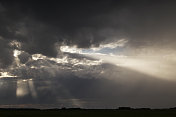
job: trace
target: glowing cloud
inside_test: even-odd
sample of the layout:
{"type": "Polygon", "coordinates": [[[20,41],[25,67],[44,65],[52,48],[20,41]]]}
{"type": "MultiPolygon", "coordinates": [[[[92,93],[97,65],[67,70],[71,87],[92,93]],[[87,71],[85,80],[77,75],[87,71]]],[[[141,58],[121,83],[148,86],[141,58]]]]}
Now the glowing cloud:
{"type": "Polygon", "coordinates": [[[6,72],[0,72],[0,78],[8,78],[13,77],[11,78],[17,77],[17,76],[10,74],[12,73],[6,72]]]}
{"type": "Polygon", "coordinates": [[[175,67],[176,68],[174,64],[176,63],[176,61],[172,59],[176,57],[174,56],[170,57],[168,56],[164,56],[158,51],[157,55],[152,55],[154,56],[148,55],[145,56],[145,53],[141,54],[143,55],[137,55],[137,54],[133,56],[122,55],[118,55],[113,53],[105,53],[102,51],[96,51],[99,50],[109,48],[114,49],[117,47],[121,46],[123,47],[129,41],[127,41],[123,39],[121,40],[120,40],[115,43],[111,43],[102,45],[98,48],[82,49],[74,47],[74,48],[66,46],[68,47],[65,47],[63,45],[61,51],[66,52],[74,53],[83,54],[86,56],[92,57],[93,58],[102,60],[102,62],[105,62],[113,64],[119,66],[123,67],[140,72],[148,75],[153,76],[157,78],[161,78],[167,80],[175,80],[176,75],[174,71],[175,67]],[[89,51],[92,50],[94,51],[89,51]]]}
{"type": "Polygon", "coordinates": [[[102,53],[97,52],[104,49],[114,49],[118,47],[124,47],[125,45],[128,41],[129,40],[124,39],[120,39],[120,40],[109,43],[103,43],[98,46],[100,47],[96,47],[92,46],[92,47],[87,49],[81,48],[77,48],[77,46],[61,46],[60,49],[62,52],[76,53],[80,54],[95,53],[104,54],[102,53]]]}

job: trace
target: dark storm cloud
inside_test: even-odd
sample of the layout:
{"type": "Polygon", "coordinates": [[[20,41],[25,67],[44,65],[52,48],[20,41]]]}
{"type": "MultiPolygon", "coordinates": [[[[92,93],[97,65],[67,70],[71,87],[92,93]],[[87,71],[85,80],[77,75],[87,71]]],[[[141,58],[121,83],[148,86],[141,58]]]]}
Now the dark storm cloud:
{"type": "Polygon", "coordinates": [[[168,107],[174,105],[176,95],[173,93],[176,86],[174,82],[159,80],[157,78],[128,69],[119,67],[109,64],[96,64],[98,60],[81,55],[61,52],[58,46],[65,45],[76,45],[81,48],[88,48],[92,46],[98,46],[102,43],[114,42],[123,38],[128,40],[127,47],[123,50],[127,50],[132,53],[138,49],[156,46],[159,48],[168,48],[175,49],[176,42],[175,38],[176,4],[174,0],[99,0],[74,0],[48,1],[32,0],[28,1],[18,0],[0,0],[0,68],[6,68],[14,62],[13,51],[15,49],[21,50],[22,53],[15,58],[25,65],[20,64],[15,66],[17,68],[5,70],[19,77],[17,79],[11,80],[2,78],[0,84],[0,104],[25,104],[29,103],[34,104],[55,104],[62,105],[63,102],[66,106],[80,106],[94,108],[98,107],[102,108],[114,106],[133,106],[168,107]],[[45,58],[38,58],[37,60],[31,59],[32,54],[43,54],[45,58]],[[58,56],[57,53],[63,56],[59,58],[50,58],[58,56]],[[21,89],[25,89],[24,94],[20,94],[21,89]],[[13,44],[12,41],[16,42],[17,45],[13,44]],[[36,95],[31,92],[36,92],[36,95]],[[19,87],[19,94],[17,94],[19,87]]]}
{"type": "Polygon", "coordinates": [[[9,46],[7,42],[5,41],[0,37],[0,68],[5,68],[12,64],[14,58],[13,55],[13,51],[9,46]]]}
{"type": "Polygon", "coordinates": [[[111,37],[120,38],[126,37],[132,40],[136,45],[140,45],[149,41],[154,40],[160,43],[166,39],[164,38],[170,38],[166,40],[174,40],[175,36],[174,32],[175,26],[174,22],[176,18],[175,11],[175,2],[170,0],[171,1],[163,1],[165,0],[160,1],[154,0],[155,1],[146,0],[142,1],[138,0],[134,1],[115,1],[111,0],[111,1],[82,1],[74,2],[76,1],[69,2],[71,1],[51,2],[52,3],[44,2],[40,2],[35,5],[26,3],[29,8],[32,8],[32,12],[35,18],[39,21],[43,22],[44,24],[52,26],[56,30],[62,34],[68,43],[72,43],[77,45],[80,47],[88,47],[92,44],[98,44],[103,41],[107,39],[111,40],[111,37]]]}
{"type": "Polygon", "coordinates": [[[1,14],[0,23],[1,23],[0,34],[5,40],[17,40],[22,42],[22,49],[26,51],[31,54],[40,53],[49,56],[56,56],[58,52],[55,44],[57,41],[60,45],[64,43],[70,45],[76,45],[79,47],[86,48],[92,45],[97,46],[104,41],[112,41],[117,40],[122,38],[126,38],[130,40],[129,46],[136,47],[145,45],[149,45],[149,46],[165,44],[165,46],[174,47],[175,45],[175,24],[174,22],[176,18],[175,7],[175,1],[171,0],[168,1],[164,0],[159,1],[157,0],[150,0],[120,1],[122,0],[114,1],[116,0],[104,1],[100,0],[96,1],[80,1],[82,0],[72,1],[67,0],[65,1],[23,1],[21,0],[9,1],[1,0],[0,10],[1,14]]]}
{"type": "Polygon", "coordinates": [[[23,52],[17,57],[19,58],[21,63],[25,64],[25,63],[29,61],[27,60],[30,60],[32,58],[31,55],[25,52],[23,52]]]}

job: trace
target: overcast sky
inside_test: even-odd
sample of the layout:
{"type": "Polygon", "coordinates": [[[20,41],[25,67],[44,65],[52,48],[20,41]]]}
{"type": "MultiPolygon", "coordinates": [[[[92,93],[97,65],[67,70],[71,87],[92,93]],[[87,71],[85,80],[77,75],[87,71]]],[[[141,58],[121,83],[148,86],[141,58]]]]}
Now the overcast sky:
{"type": "Polygon", "coordinates": [[[176,106],[176,95],[175,91],[176,85],[176,75],[175,71],[176,67],[176,22],[176,0],[58,0],[12,0],[0,0],[0,107],[19,107],[52,108],[59,107],[104,108],[116,108],[121,106],[159,108],[167,108],[176,106]]]}

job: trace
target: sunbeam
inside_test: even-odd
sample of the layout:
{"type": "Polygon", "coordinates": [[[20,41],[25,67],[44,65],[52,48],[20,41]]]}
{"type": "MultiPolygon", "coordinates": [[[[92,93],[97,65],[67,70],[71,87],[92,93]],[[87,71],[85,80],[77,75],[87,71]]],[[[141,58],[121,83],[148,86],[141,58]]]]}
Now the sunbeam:
{"type": "MultiPolygon", "coordinates": [[[[64,52],[75,53],[90,57],[101,60],[104,62],[111,63],[111,64],[126,68],[140,72],[154,77],[159,78],[166,80],[171,80],[175,81],[176,79],[175,80],[176,75],[174,69],[175,69],[176,61],[172,58],[175,58],[175,56],[173,57],[158,55],[154,56],[156,55],[150,56],[152,55],[145,55],[147,56],[141,55],[131,56],[114,54],[109,52],[109,54],[105,53],[104,52],[104,51],[106,52],[106,49],[110,48],[114,47],[113,48],[114,49],[120,45],[116,45],[116,47],[113,46],[115,45],[110,43],[109,45],[108,43],[108,47],[102,47],[94,49],[90,48],[91,49],[84,49],[78,48],[74,46],[72,47],[66,46],[62,46],[61,49],[64,52]],[[101,51],[99,50],[103,50],[103,51],[101,51]],[[112,45],[112,47],[110,46],[112,45]],[[171,58],[173,59],[170,59],[171,58]]],[[[123,45],[123,47],[126,42],[126,40],[123,45]]]]}
{"type": "Polygon", "coordinates": [[[174,61],[172,61],[162,57],[141,56],[135,56],[137,57],[131,56],[120,56],[116,55],[112,56],[107,55],[103,55],[89,54],[88,56],[94,57],[95,58],[104,60],[106,62],[122,67],[128,68],[145,74],[159,78],[161,78],[167,80],[176,80],[175,78],[176,76],[175,71],[174,71],[176,67],[175,66],[176,62],[174,61]]]}

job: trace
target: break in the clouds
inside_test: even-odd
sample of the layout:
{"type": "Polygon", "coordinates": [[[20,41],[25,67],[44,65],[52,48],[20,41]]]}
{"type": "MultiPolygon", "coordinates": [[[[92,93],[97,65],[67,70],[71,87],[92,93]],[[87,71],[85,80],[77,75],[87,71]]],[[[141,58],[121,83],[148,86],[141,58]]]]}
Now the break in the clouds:
{"type": "Polygon", "coordinates": [[[176,96],[174,92],[176,77],[174,70],[176,61],[175,49],[176,45],[176,35],[175,30],[176,26],[175,22],[176,18],[175,0],[83,0],[85,1],[78,0],[44,1],[0,0],[0,90],[1,94],[0,99],[1,108],[9,105],[18,106],[36,106],[44,108],[55,107],[63,107],[104,108],[113,108],[119,106],[148,107],[170,107],[175,106],[174,100],[176,96]]]}

